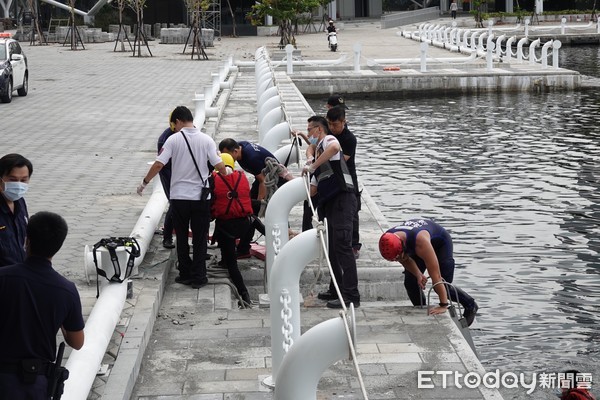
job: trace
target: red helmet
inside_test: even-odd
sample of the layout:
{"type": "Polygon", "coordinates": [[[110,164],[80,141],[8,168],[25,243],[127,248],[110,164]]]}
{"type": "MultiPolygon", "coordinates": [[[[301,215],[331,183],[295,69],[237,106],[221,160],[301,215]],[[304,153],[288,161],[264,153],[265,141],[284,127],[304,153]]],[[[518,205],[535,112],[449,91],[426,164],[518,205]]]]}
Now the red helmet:
{"type": "Polygon", "coordinates": [[[393,233],[387,232],[380,237],[379,244],[379,250],[382,257],[389,261],[396,261],[398,256],[403,250],[403,243],[398,236],[393,233]]]}

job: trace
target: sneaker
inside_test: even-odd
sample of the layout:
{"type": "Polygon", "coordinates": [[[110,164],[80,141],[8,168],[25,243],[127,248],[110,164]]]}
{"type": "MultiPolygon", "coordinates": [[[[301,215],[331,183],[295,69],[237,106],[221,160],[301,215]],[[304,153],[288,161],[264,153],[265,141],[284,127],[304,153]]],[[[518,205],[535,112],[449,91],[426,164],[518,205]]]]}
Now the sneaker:
{"type": "Polygon", "coordinates": [[[175,244],[174,244],[172,239],[164,239],[162,243],[162,246],[167,249],[171,249],[175,248],[175,244]]]}
{"type": "Polygon", "coordinates": [[[359,259],[360,255],[360,250],[355,248],[353,248],[353,252],[355,259],[359,259]]]}
{"type": "Polygon", "coordinates": [[[175,282],[180,284],[187,285],[191,285],[193,281],[191,278],[187,277],[183,277],[180,275],[175,278],[175,282]]]}
{"type": "Polygon", "coordinates": [[[465,309],[463,315],[469,327],[470,326],[471,326],[474,321],[476,314],[478,310],[478,306],[476,302],[472,308],[465,309]]]}
{"type": "Polygon", "coordinates": [[[207,285],[208,283],[208,279],[204,278],[206,279],[204,279],[200,281],[193,281],[191,284],[192,288],[194,289],[198,289],[203,287],[207,285]]]}
{"type": "Polygon", "coordinates": [[[336,300],[337,298],[337,294],[333,293],[330,292],[330,291],[326,291],[324,292],[320,292],[317,296],[318,299],[327,301],[332,300],[336,300]]]}
{"type": "MultiPolygon", "coordinates": [[[[339,309],[343,308],[342,305],[341,301],[339,299],[335,299],[327,302],[327,308],[338,309],[339,309]]],[[[345,307],[349,307],[351,303],[354,305],[354,308],[359,308],[360,306],[360,301],[344,301],[345,307]]]]}

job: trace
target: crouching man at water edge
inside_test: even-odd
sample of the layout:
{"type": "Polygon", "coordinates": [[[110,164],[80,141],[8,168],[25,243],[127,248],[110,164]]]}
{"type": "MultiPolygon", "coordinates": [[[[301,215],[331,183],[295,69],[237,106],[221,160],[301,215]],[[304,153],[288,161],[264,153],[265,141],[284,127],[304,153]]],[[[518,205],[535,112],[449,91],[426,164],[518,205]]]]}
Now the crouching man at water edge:
{"type": "Polygon", "coordinates": [[[428,279],[423,273],[427,270],[435,291],[439,297],[439,306],[429,309],[429,314],[440,314],[446,312],[449,305],[448,296],[448,290],[452,300],[460,303],[464,309],[464,317],[469,325],[473,323],[478,306],[473,298],[459,288],[447,290],[445,285],[436,283],[444,281],[451,283],[453,279],[455,264],[453,256],[453,246],[451,237],[443,227],[431,220],[423,219],[412,219],[390,229],[381,236],[379,243],[380,254],[387,260],[400,262],[406,270],[404,286],[413,305],[427,304],[424,291],[428,279]]]}

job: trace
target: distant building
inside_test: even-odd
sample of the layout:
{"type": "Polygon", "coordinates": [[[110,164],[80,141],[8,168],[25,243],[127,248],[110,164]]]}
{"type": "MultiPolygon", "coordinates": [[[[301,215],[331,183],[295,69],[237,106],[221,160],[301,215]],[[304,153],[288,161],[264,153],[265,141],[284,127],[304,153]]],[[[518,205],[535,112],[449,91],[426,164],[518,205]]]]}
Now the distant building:
{"type": "MultiPolygon", "coordinates": [[[[213,9],[221,9],[221,33],[224,37],[232,33],[234,18],[236,25],[236,34],[241,35],[256,35],[256,27],[252,26],[247,16],[251,11],[251,7],[255,4],[255,0],[230,0],[233,10],[233,14],[229,8],[227,0],[221,0],[220,4],[213,4],[213,9]]],[[[349,20],[359,18],[373,17],[378,18],[383,14],[383,0],[334,0],[330,5],[326,13],[336,20],[349,20]],[[335,15],[331,10],[335,10],[335,15]]],[[[183,1],[163,0],[147,0],[144,12],[144,22],[149,24],[160,23],[187,23],[187,13],[183,1]]],[[[316,14],[315,18],[321,17],[323,14],[316,14]]]]}

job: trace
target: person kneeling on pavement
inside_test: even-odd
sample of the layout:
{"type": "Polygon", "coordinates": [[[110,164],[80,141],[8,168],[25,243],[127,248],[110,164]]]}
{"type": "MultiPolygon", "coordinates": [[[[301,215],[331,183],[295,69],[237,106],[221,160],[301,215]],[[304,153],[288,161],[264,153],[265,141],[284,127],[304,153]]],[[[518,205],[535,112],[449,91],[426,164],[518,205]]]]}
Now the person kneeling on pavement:
{"type": "Polygon", "coordinates": [[[431,220],[425,219],[412,219],[388,230],[380,237],[379,246],[380,253],[387,261],[399,261],[408,273],[405,272],[404,286],[413,305],[419,305],[426,304],[426,298],[423,292],[428,279],[423,273],[427,271],[432,280],[433,288],[439,297],[439,306],[429,309],[429,314],[440,314],[446,312],[449,305],[448,291],[451,299],[458,302],[464,307],[464,316],[469,326],[473,323],[478,307],[474,299],[465,292],[457,287],[451,288],[438,283],[444,281],[452,284],[455,266],[453,255],[453,245],[451,237],[443,227],[431,220]]]}
{"type": "Polygon", "coordinates": [[[250,218],[253,213],[250,195],[250,186],[247,178],[242,171],[234,170],[234,159],[230,154],[222,153],[221,158],[226,166],[227,176],[217,172],[213,172],[214,187],[211,211],[212,216],[215,220],[215,239],[219,244],[222,259],[228,270],[231,279],[243,301],[250,305],[250,297],[238,267],[236,253],[236,240],[244,236],[250,228],[251,224],[250,218]]]}

